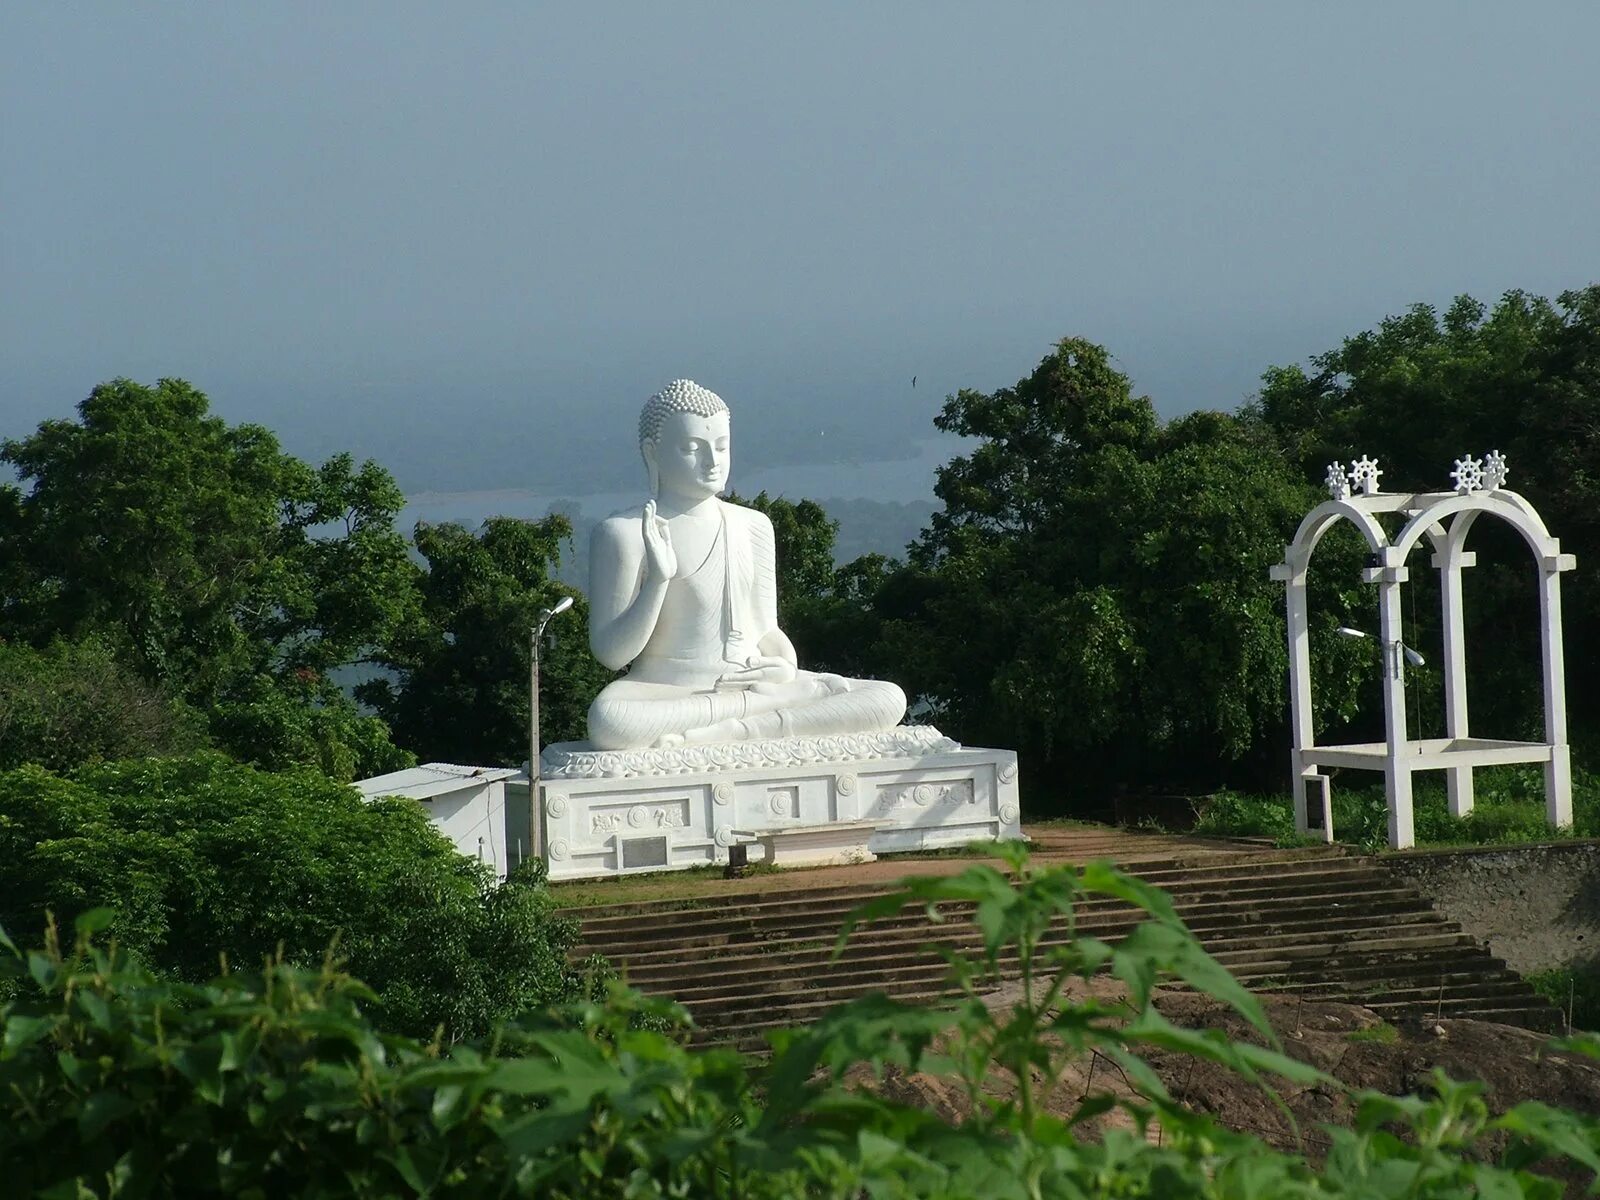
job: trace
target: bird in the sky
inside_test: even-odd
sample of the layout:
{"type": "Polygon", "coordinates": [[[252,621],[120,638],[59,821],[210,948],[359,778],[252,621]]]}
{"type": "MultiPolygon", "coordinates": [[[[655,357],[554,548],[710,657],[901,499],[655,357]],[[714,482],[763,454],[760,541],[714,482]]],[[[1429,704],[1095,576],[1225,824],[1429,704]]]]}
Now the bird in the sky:
{"type": "Polygon", "coordinates": [[[911,382],[911,386],[915,389],[917,376],[913,375],[911,382]]]}

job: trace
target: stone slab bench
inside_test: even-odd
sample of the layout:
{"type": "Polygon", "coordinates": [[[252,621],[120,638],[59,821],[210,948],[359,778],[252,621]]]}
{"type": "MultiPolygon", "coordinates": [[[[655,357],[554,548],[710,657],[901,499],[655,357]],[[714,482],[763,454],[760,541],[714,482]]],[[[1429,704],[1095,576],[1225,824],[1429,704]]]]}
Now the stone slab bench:
{"type": "Polygon", "coordinates": [[[870,841],[879,830],[891,827],[893,822],[870,820],[847,820],[808,825],[785,826],[751,830],[733,829],[734,836],[755,841],[765,852],[765,861],[779,867],[843,865],[876,861],[876,856],[870,848],[870,841]]]}

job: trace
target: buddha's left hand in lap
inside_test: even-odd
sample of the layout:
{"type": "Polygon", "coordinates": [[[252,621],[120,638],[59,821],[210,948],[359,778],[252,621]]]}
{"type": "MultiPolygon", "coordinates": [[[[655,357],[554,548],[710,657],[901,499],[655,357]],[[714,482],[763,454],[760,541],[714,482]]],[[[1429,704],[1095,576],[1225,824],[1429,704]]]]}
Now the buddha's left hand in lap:
{"type": "Polygon", "coordinates": [[[770,655],[758,655],[747,659],[745,667],[724,673],[717,681],[718,689],[731,689],[750,686],[759,683],[789,683],[796,679],[799,672],[795,663],[783,657],[770,655]]]}

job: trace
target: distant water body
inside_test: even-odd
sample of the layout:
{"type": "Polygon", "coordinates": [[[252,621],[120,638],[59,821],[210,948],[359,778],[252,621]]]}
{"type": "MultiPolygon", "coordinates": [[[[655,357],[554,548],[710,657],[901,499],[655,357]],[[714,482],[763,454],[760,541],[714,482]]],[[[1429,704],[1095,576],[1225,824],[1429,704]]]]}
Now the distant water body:
{"type": "MultiPolygon", "coordinates": [[[[731,486],[741,495],[752,496],[762,491],[792,500],[811,499],[824,504],[830,500],[860,500],[899,504],[909,503],[932,504],[936,469],[962,451],[962,440],[952,437],[916,442],[914,456],[873,462],[816,464],[760,468],[741,473],[736,456],[731,486]]],[[[584,523],[639,502],[644,496],[643,466],[638,490],[579,494],[551,494],[534,484],[526,488],[413,493],[399,517],[400,528],[408,530],[418,521],[433,523],[456,522],[472,528],[491,516],[539,518],[553,510],[576,511],[584,523]]]]}

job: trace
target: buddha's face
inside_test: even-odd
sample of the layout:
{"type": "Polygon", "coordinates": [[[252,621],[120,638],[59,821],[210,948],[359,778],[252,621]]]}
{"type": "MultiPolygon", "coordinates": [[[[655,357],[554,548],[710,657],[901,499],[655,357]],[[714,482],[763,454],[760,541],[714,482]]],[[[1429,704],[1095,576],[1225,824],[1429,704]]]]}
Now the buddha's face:
{"type": "Polygon", "coordinates": [[[666,417],[655,440],[644,447],[647,462],[652,462],[656,470],[659,492],[697,501],[717,495],[727,484],[731,459],[729,413],[723,412],[707,417],[679,411],[666,417]]]}

